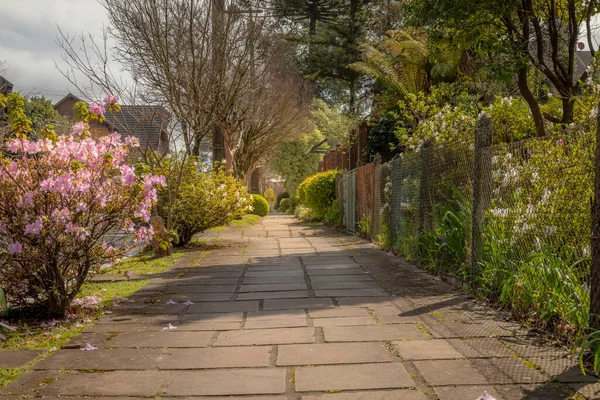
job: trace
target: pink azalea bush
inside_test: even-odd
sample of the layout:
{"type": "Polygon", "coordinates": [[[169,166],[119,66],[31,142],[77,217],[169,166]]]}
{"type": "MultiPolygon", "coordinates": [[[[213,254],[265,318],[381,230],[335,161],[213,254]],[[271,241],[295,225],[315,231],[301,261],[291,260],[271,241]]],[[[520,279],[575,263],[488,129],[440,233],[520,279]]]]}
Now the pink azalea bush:
{"type": "Polygon", "coordinates": [[[24,135],[0,143],[0,285],[10,306],[18,307],[39,305],[50,314],[63,316],[90,273],[97,272],[102,264],[120,258],[137,243],[145,243],[151,240],[153,232],[147,225],[151,215],[151,209],[157,200],[157,188],[165,184],[163,177],[139,173],[125,163],[129,147],[140,146],[136,138],[123,138],[117,133],[97,139],[89,137],[89,122],[102,119],[102,112],[116,106],[116,98],[108,97],[103,104],[79,105],[85,120],[74,125],[71,135],[57,137],[48,137],[32,142],[24,135]],[[131,232],[135,243],[117,242],[114,233],[124,230],[131,232]]]}

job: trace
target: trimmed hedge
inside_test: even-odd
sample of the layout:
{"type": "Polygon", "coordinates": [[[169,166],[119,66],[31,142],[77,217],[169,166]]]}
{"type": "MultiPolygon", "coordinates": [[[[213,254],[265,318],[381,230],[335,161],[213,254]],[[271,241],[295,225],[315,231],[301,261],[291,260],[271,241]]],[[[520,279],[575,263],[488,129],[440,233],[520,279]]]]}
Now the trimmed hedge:
{"type": "Polygon", "coordinates": [[[262,196],[257,194],[253,194],[252,196],[254,201],[251,213],[252,214],[258,215],[262,217],[262,216],[266,216],[269,212],[269,205],[266,199],[262,196]]]}
{"type": "Polygon", "coordinates": [[[305,179],[299,186],[297,192],[297,198],[301,204],[311,209],[313,215],[317,218],[323,218],[328,211],[336,195],[336,189],[335,184],[336,178],[339,173],[337,170],[332,170],[315,174],[305,179]]]}

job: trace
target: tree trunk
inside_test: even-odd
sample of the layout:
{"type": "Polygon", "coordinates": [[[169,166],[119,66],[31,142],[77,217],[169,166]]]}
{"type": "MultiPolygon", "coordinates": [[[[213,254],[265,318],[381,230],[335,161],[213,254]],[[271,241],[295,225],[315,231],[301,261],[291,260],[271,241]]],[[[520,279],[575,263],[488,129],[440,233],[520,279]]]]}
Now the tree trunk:
{"type": "Polygon", "coordinates": [[[528,67],[524,66],[519,69],[518,74],[518,86],[521,93],[525,100],[528,104],[533,118],[536,126],[537,136],[542,137],[546,135],[544,122],[543,115],[540,109],[539,104],[532,93],[528,85],[527,80],[527,68],[528,67]]]}
{"type": "Polygon", "coordinates": [[[575,103],[573,95],[563,95],[562,102],[563,114],[561,122],[564,124],[571,124],[574,119],[574,109],[575,103]]]}

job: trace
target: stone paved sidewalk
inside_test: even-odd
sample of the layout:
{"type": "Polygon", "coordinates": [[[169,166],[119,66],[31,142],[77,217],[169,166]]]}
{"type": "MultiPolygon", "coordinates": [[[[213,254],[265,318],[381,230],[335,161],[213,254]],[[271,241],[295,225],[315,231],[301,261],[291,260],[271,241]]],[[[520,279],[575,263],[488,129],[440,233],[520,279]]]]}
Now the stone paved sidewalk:
{"type": "Polygon", "coordinates": [[[593,378],[582,376],[571,357],[560,349],[538,346],[537,340],[501,314],[456,292],[447,284],[360,239],[301,224],[290,216],[268,216],[255,226],[212,233],[224,246],[197,262],[192,253],[184,255],[163,277],[156,279],[133,297],[137,302],[116,308],[74,341],[43,361],[1,392],[0,400],[35,396],[53,399],[83,397],[121,399],[189,397],[265,400],[299,399],[310,400],[405,399],[475,400],[485,390],[500,400],[531,399],[565,399],[578,390],[582,398],[600,398],[600,387],[593,378]],[[89,343],[99,348],[95,351],[80,351],[81,344],[89,343]],[[176,329],[164,330],[171,323],[176,329]],[[178,304],[164,304],[170,299],[178,304]]]}

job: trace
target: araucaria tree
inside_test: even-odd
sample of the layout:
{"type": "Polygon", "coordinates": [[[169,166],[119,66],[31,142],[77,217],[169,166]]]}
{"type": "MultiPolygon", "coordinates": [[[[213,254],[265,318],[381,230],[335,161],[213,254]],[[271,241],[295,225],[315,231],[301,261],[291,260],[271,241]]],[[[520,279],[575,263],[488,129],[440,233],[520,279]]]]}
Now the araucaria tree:
{"type": "Polygon", "coordinates": [[[105,109],[119,108],[114,97],[108,96],[103,103],[78,103],[75,108],[82,120],[74,125],[70,134],[58,137],[47,129],[37,142],[27,139],[25,125],[13,120],[15,137],[0,143],[0,284],[11,307],[39,306],[42,311],[52,315],[63,316],[89,274],[97,271],[102,264],[122,257],[132,246],[115,240],[112,234],[119,230],[131,231],[136,243],[148,242],[153,236],[152,229],[144,226],[150,219],[150,211],[157,199],[157,187],[164,185],[164,178],[137,172],[125,162],[130,147],[140,146],[138,140],[132,137],[121,138],[118,133],[96,139],[91,138],[88,131],[90,122],[102,120],[105,109]]]}

